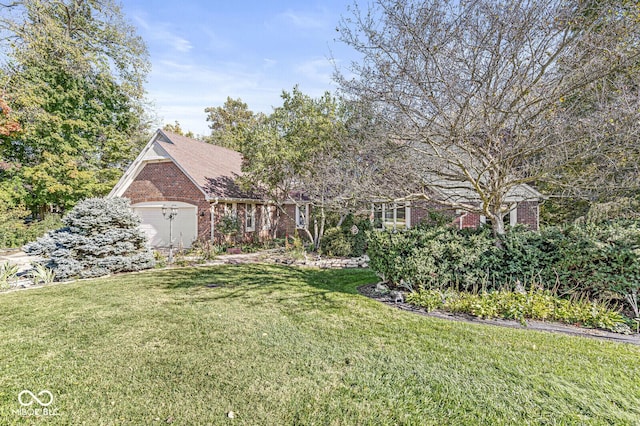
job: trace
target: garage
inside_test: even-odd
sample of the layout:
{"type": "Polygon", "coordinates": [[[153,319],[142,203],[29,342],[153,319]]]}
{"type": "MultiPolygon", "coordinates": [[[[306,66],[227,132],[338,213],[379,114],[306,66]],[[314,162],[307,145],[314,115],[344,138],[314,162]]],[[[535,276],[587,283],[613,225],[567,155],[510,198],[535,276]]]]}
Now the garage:
{"type": "Polygon", "coordinates": [[[170,231],[173,241],[173,248],[179,247],[188,248],[197,237],[197,207],[188,203],[180,202],[146,202],[132,205],[132,209],[141,219],[141,229],[146,233],[151,247],[169,247],[170,239],[170,231]],[[172,220],[169,219],[169,213],[173,208],[176,213],[172,220]],[[166,218],[163,214],[163,206],[167,211],[166,218]]]}

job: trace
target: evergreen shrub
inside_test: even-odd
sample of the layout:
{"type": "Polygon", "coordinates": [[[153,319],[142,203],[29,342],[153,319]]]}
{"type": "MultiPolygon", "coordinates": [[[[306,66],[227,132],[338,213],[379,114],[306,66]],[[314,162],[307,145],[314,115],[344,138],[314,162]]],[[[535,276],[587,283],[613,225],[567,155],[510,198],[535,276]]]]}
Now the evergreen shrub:
{"type": "Polygon", "coordinates": [[[362,256],[366,252],[368,240],[367,234],[372,228],[371,222],[368,218],[362,219],[356,219],[352,215],[348,215],[340,226],[332,227],[326,230],[322,238],[321,245],[321,252],[329,256],[350,257],[357,257],[362,256]]]}
{"type": "Polygon", "coordinates": [[[514,288],[518,284],[535,283],[564,297],[585,298],[592,300],[624,300],[630,294],[637,293],[640,286],[640,224],[636,221],[619,221],[604,223],[547,228],[537,233],[517,227],[508,231],[497,244],[488,229],[460,230],[445,226],[419,228],[398,232],[368,232],[368,250],[371,268],[390,284],[418,289],[454,289],[474,292],[514,288]]]}
{"type": "Polygon", "coordinates": [[[140,219],[130,209],[129,200],[120,198],[91,198],[78,203],[63,219],[64,227],[48,233],[34,242],[27,244],[23,249],[26,253],[43,257],[45,266],[53,270],[57,280],[94,277],[120,272],[135,271],[152,268],[154,264],[154,257],[147,245],[146,235],[139,229],[140,219]]]}

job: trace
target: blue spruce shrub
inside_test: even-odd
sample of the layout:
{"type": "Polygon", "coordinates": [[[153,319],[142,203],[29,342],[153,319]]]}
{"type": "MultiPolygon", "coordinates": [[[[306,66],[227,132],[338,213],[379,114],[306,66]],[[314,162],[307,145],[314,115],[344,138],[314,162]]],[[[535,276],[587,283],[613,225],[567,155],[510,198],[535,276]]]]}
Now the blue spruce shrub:
{"type": "Polygon", "coordinates": [[[152,268],[154,264],[154,258],[146,243],[146,235],[139,229],[140,219],[129,208],[129,200],[120,198],[93,198],[82,201],[63,218],[64,227],[48,233],[34,242],[28,244],[23,248],[26,253],[43,257],[46,266],[56,272],[56,279],[62,280],[67,279],[97,277],[113,273],[135,271],[152,268]]]}

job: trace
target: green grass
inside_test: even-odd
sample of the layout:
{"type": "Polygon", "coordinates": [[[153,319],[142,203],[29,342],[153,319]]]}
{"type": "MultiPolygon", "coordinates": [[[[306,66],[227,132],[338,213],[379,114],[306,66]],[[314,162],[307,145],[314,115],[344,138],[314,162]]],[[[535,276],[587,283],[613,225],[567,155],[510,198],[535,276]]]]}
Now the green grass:
{"type": "Polygon", "coordinates": [[[359,270],[331,271],[255,265],[157,271],[59,285],[0,295],[0,370],[0,424],[179,424],[319,425],[358,424],[492,425],[535,424],[640,424],[640,347],[547,333],[444,321],[400,311],[356,294],[356,286],[375,281],[373,273],[359,270]],[[57,417],[26,418],[18,415],[18,393],[24,389],[52,391],[57,417]],[[233,420],[225,416],[230,410],[237,414],[233,420]]]}

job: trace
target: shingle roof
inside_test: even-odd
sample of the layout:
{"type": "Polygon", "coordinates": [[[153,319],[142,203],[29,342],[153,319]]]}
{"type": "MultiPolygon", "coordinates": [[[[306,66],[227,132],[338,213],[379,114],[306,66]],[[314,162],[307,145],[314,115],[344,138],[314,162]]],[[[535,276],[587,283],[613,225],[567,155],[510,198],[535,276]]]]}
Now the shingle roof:
{"type": "MultiPolygon", "coordinates": [[[[469,181],[454,181],[434,178],[428,181],[428,186],[441,196],[445,201],[460,202],[471,202],[478,201],[480,198],[477,192],[473,187],[469,181]]],[[[531,186],[523,183],[510,188],[505,197],[506,202],[533,200],[539,200],[545,197],[531,186]]]]}
{"type": "Polygon", "coordinates": [[[226,148],[193,139],[167,131],[159,130],[155,142],[162,147],[181,168],[211,197],[230,198],[256,198],[256,196],[241,189],[236,183],[236,179],[242,175],[241,167],[242,163],[242,157],[240,153],[226,148]]]}

